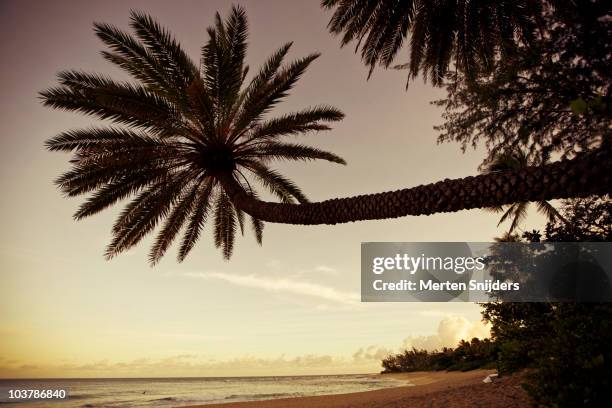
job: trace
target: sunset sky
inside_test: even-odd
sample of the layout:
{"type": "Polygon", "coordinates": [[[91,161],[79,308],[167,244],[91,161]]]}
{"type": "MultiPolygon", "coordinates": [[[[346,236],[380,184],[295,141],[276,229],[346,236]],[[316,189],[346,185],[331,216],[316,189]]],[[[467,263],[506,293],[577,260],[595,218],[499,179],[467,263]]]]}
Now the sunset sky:
{"type": "MultiPolygon", "coordinates": [[[[226,15],[232,3],[225,1],[1,1],[0,6],[1,55],[0,170],[0,378],[39,377],[216,376],[378,372],[382,355],[406,346],[440,347],[454,345],[459,338],[485,334],[477,304],[414,303],[360,304],[360,242],[365,241],[489,241],[503,232],[496,227],[499,216],[478,210],[457,213],[330,226],[306,227],[266,224],[263,247],[258,246],[250,233],[239,239],[232,259],[227,263],[213,246],[210,227],[185,263],[177,263],[174,250],[155,268],[148,267],[147,255],[152,239],[109,262],[102,255],[120,206],[78,223],[71,218],[82,198],[65,199],[51,181],[68,168],[68,155],[46,152],[43,142],[63,130],[99,124],[94,118],[42,108],[36,93],[54,84],[57,71],[73,68],[125,77],[98,55],[103,47],[92,31],[93,21],[109,22],[127,30],[130,8],[148,12],[169,28],[196,61],[216,10],[226,15]]],[[[484,152],[472,150],[462,154],[458,144],[437,145],[434,125],[441,123],[440,110],[429,103],[445,94],[418,79],[405,91],[406,72],[376,70],[371,80],[352,45],[341,49],[338,41],[325,30],[330,13],[321,9],[317,0],[303,1],[241,1],[249,15],[250,33],[248,59],[253,71],[284,42],[295,41],[290,55],[293,59],[318,50],[321,54],[276,114],[318,104],[331,104],[343,110],[347,117],[329,132],[301,137],[299,141],[337,153],[348,161],[347,167],[326,163],[289,163],[275,166],[302,187],[311,201],[377,192],[475,174],[484,152]]],[[[544,223],[541,217],[532,213],[527,226],[535,229],[544,223]]]]}

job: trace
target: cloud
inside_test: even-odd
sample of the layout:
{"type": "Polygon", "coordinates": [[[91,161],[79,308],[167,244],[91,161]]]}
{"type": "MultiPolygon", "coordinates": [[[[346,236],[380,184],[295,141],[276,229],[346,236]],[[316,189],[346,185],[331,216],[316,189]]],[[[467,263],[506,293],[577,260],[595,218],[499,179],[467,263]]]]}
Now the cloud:
{"type": "Polygon", "coordinates": [[[464,316],[448,316],[440,320],[436,334],[428,336],[412,336],[404,339],[402,349],[409,349],[413,347],[419,349],[431,350],[438,349],[445,347],[455,347],[460,340],[464,339],[468,340],[474,337],[485,338],[490,336],[490,328],[479,321],[473,322],[468,321],[464,316]]]}
{"type": "Polygon", "coordinates": [[[456,347],[461,339],[469,340],[475,337],[481,338],[488,338],[490,335],[490,328],[479,321],[471,322],[464,317],[455,315],[451,316],[447,315],[439,322],[436,334],[425,336],[411,336],[404,339],[400,347],[395,350],[377,345],[372,345],[360,348],[352,356],[355,362],[373,361],[378,362],[392,354],[401,353],[408,349],[414,347],[418,349],[425,349],[430,351],[447,347],[456,347]]]}
{"type": "Polygon", "coordinates": [[[384,358],[393,353],[391,349],[375,346],[369,346],[364,348],[359,348],[352,356],[355,361],[363,361],[374,360],[380,362],[384,358]]]}
{"type": "Polygon", "coordinates": [[[47,377],[118,377],[166,376],[236,376],[265,375],[334,374],[373,372],[379,371],[380,361],[373,358],[366,358],[352,359],[348,357],[323,354],[310,354],[293,356],[261,357],[245,356],[220,360],[205,355],[181,354],[158,359],[139,358],[129,361],[114,361],[105,360],[76,364],[65,363],[58,365],[33,365],[29,364],[18,367],[0,367],[0,377],[15,378],[26,378],[34,376],[47,377]]]}
{"type": "Polygon", "coordinates": [[[319,265],[315,267],[315,271],[320,272],[332,274],[336,274],[337,273],[337,269],[334,268],[326,265],[319,265]]]}
{"type": "MultiPolygon", "coordinates": [[[[126,361],[117,361],[102,359],[96,361],[73,363],[64,360],[59,364],[42,365],[37,362],[9,361],[5,360],[0,363],[0,377],[14,378],[43,377],[99,377],[104,376],[117,377],[168,376],[223,376],[329,374],[376,372],[381,369],[380,362],[388,355],[401,352],[412,347],[431,350],[446,347],[455,347],[460,339],[483,338],[489,336],[489,328],[478,321],[470,322],[464,316],[447,316],[440,320],[436,333],[428,336],[413,336],[406,338],[396,350],[378,345],[371,345],[359,348],[351,354],[341,355],[317,354],[309,354],[289,356],[284,355],[269,357],[240,356],[232,358],[218,359],[203,354],[185,353],[159,358],[137,358],[126,361]]],[[[268,290],[278,291],[303,290],[302,286],[293,286],[287,290],[285,285],[275,286],[266,280],[247,276],[231,275],[232,282],[239,280],[240,284],[250,287],[262,287],[268,290]]],[[[226,274],[206,274],[207,279],[228,279],[226,274]]],[[[305,291],[310,294],[311,288],[305,291]]]]}
{"type": "Polygon", "coordinates": [[[282,278],[274,279],[253,274],[245,275],[232,274],[219,272],[210,272],[206,273],[196,272],[189,272],[184,275],[194,278],[213,280],[219,280],[239,286],[251,288],[260,289],[271,292],[284,293],[309,297],[345,305],[353,305],[359,302],[360,296],[356,293],[340,291],[325,285],[292,279],[282,278]]]}

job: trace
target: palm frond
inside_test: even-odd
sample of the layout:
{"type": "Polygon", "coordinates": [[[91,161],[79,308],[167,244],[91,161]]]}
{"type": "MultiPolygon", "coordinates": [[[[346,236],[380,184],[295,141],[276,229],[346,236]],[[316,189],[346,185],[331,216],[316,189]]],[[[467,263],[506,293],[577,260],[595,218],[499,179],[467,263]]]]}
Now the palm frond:
{"type": "Polygon", "coordinates": [[[172,81],[163,65],[148,51],[144,45],[137,41],[134,37],[111,25],[103,23],[94,23],[95,33],[113,52],[102,51],[102,54],[104,58],[118,66],[146,85],[150,89],[162,93],[167,96],[171,97],[177,95],[172,85],[172,81]]]}
{"type": "Polygon", "coordinates": [[[244,235],[244,221],[245,213],[241,210],[233,206],[232,205],[233,210],[234,210],[236,215],[236,219],[240,228],[241,235],[244,235]]]}
{"type": "Polygon", "coordinates": [[[538,211],[546,216],[548,221],[552,222],[556,219],[562,220],[566,223],[568,222],[555,207],[547,201],[537,201],[536,206],[538,211]]]}
{"type": "Polygon", "coordinates": [[[131,11],[131,25],[139,39],[146,45],[150,54],[157,60],[158,64],[164,66],[166,70],[168,79],[174,87],[180,92],[176,93],[184,97],[184,92],[198,74],[198,69],[190,58],[182,49],[169,32],[162,27],[149,15],[135,11],[131,11]]]}
{"type": "Polygon", "coordinates": [[[219,125],[229,131],[229,122],[232,118],[235,104],[238,99],[244,72],[244,60],[246,52],[247,24],[244,10],[240,7],[233,6],[227,21],[223,22],[219,14],[217,12],[215,26],[208,28],[209,40],[202,50],[203,71],[204,81],[210,94],[213,98],[217,107],[219,125]]]}
{"type": "Polygon", "coordinates": [[[149,189],[142,193],[130,203],[122,213],[113,227],[113,238],[107,247],[105,255],[107,259],[111,259],[118,254],[131,248],[155,228],[162,219],[166,218],[170,210],[177,200],[181,195],[181,191],[191,179],[183,177],[162,182],[162,184],[149,187],[149,189]]]}
{"type": "Polygon", "coordinates": [[[108,127],[106,128],[91,128],[70,130],[61,133],[45,142],[45,146],[51,151],[65,151],[86,150],[92,148],[110,149],[122,147],[126,148],[131,147],[157,147],[159,146],[170,147],[171,145],[151,136],[147,133],[131,130],[119,128],[108,127]]]}
{"type": "Polygon", "coordinates": [[[262,221],[251,216],[249,216],[251,223],[256,239],[256,240],[260,245],[262,244],[263,236],[264,223],[262,221]]]}
{"type": "MultiPolygon", "coordinates": [[[[115,169],[101,168],[97,166],[75,164],[71,170],[64,173],[55,180],[55,184],[66,194],[71,197],[90,192],[106,185],[118,182],[130,173],[130,167],[115,169]]],[[[132,166],[134,170],[142,170],[142,167],[136,165],[132,166]]]]}
{"type": "Polygon", "coordinates": [[[211,196],[213,192],[213,184],[210,179],[206,179],[199,187],[197,194],[198,194],[193,203],[193,211],[191,215],[182,240],[178,255],[178,261],[182,262],[194,246],[197,241],[206,222],[210,206],[211,196]]]}
{"type": "MultiPolygon", "coordinates": [[[[260,246],[262,244],[264,224],[263,221],[257,219],[249,215],[251,226],[257,242],[260,246]]],[[[257,199],[259,198],[258,194],[251,187],[247,185],[248,186],[244,186],[246,192],[253,197],[257,199]]]]}
{"type": "Polygon", "coordinates": [[[281,175],[277,172],[258,162],[249,162],[244,166],[247,168],[257,177],[257,179],[284,203],[294,203],[293,197],[299,202],[302,203],[308,203],[308,200],[298,187],[290,180],[281,175]]]}
{"type": "Polygon", "coordinates": [[[285,97],[313,61],[321,55],[316,53],[295,61],[284,68],[280,69],[267,83],[263,84],[259,92],[254,92],[254,97],[245,99],[243,103],[243,107],[237,115],[234,131],[245,128],[245,124],[252,124],[257,122],[279,102],[285,97]]]}
{"type": "Polygon", "coordinates": [[[264,139],[273,139],[279,136],[300,134],[312,131],[330,130],[330,127],[319,122],[329,122],[342,120],[345,116],[341,111],[333,107],[324,106],[320,106],[289,114],[263,122],[258,125],[250,132],[246,138],[245,143],[255,140],[264,139]]]}
{"type": "Polygon", "coordinates": [[[149,255],[149,261],[152,266],[158,263],[165,253],[182,227],[185,221],[192,212],[193,204],[197,197],[200,186],[198,183],[194,183],[190,188],[185,191],[181,198],[179,198],[177,203],[167,217],[163,227],[158,234],[149,255]]]}
{"type": "Polygon", "coordinates": [[[253,78],[245,89],[241,93],[239,97],[240,104],[233,126],[231,137],[234,139],[244,131],[253,122],[249,119],[253,116],[251,112],[256,107],[259,100],[264,94],[267,85],[277,72],[281,66],[284,59],[292,44],[291,42],[284,45],[271,56],[268,59],[258,73],[253,78]]]}
{"type": "Polygon", "coordinates": [[[515,210],[515,206],[513,205],[508,205],[504,213],[500,219],[497,225],[498,226],[505,222],[508,219],[513,215],[515,210]]]}
{"type": "Polygon", "coordinates": [[[224,256],[227,260],[230,258],[232,254],[236,230],[236,215],[230,200],[223,190],[218,192],[214,210],[215,214],[214,237],[216,247],[221,248],[224,256]]]}
{"type": "Polygon", "coordinates": [[[100,188],[89,198],[82,204],[74,215],[75,220],[79,220],[98,213],[122,200],[139,192],[143,189],[161,181],[162,179],[167,177],[168,173],[164,168],[156,171],[150,170],[134,172],[124,176],[118,181],[105,184],[100,188]]]}
{"type": "Polygon", "coordinates": [[[263,160],[269,159],[292,160],[300,160],[305,161],[317,159],[327,160],[328,161],[345,165],[346,161],[340,157],[332,153],[304,145],[296,144],[273,142],[268,142],[253,146],[249,149],[246,149],[244,153],[245,157],[259,157],[263,160]]]}
{"type": "Polygon", "coordinates": [[[504,222],[511,217],[512,221],[508,232],[511,233],[515,230],[522,221],[526,218],[528,205],[529,203],[524,202],[520,202],[507,206],[508,209],[500,219],[498,226],[504,222]]]}
{"type": "Polygon", "coordinates": [[[93,75],[75,71],[63,71],[58,76],[62,86],[48,89],[40,93],[44,105],[54,108],[94,115],[101,119],[107,119],[117,123],[153,131],[159,134],[174,134],[180,131],[182,122],[172,106],[162,97],[142,86],[125,82],[120,83],[99,75],[93,75]]]}
{"type": "Polygon", "coordinates": [[[210,143],[217,135],[215,124],[216,124],[215,104],[206,86],[201,78],[197,78],[191,83],[187,89],[188,101],[188,109],[189,115],[197,125],[201,132],[201,136],[204,142],[210,143]]]}

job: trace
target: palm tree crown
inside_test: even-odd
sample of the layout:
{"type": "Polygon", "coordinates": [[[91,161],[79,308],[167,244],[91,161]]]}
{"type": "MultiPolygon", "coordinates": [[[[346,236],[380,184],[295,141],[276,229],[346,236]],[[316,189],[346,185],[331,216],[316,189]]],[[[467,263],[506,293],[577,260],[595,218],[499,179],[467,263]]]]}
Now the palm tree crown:
{"type": "MultiPolygon", "coordinates": [[[[46,106],[93,115],[124,126],[86,129],[67,131],[47,141],[50,151],[73,151],[72,168],[56,181],[61,190],[70,196],[92,193],[74,216],[79,219],[95,214],[128,197],[134,197],[120,214],[112,230],[113,238],[106,251],[108,259],[132,247],[163,222],[150,253],[150,262],[154,264],[159,261],[178,234],[185,229],[177,258],[182,261],[194,246],[209,215],[214,218],[214,239],[227,259],[231,256],[236,229],[244,230],[245,213],[233,205],[218,180],[218,174],[230,174],[250,196],[257,197],[251,182],[258,181],[284,203],[307,202],[306,197],[294,183],[268,166],[271,160],[302,160],[321,159],[343,164],[343,159],[331,153],[304,145],[280,141],[282,136],[330,129],[326,123],[343,119],[342,111],[328,106],[319,106],[273,118],[267,118],[269,111],[285,97],[318,54],[313,54],[288,64],[282,63],[292,43],[286,44],[273,54],[250,81],[246,81],[248,68],[245,64],[247,21],[243,8],[233,7],[225,21],[217,14],[214,26],[208,29],[209,39],[203,48],[199,67],[189,58],[170,34],[148,15],[131,12],[131,23],[135,36],[106,24],[95,24],[96,35],[111,49],[102,53],[105,58],[129,73],[136,82],[118,82],[104,76],[75,71],[66,71],[59,74],[59,86],[40,92],[46,106]]],[[[261,244],[263,225],[261,220],[249,217],[257,240],[261,244]]]]}

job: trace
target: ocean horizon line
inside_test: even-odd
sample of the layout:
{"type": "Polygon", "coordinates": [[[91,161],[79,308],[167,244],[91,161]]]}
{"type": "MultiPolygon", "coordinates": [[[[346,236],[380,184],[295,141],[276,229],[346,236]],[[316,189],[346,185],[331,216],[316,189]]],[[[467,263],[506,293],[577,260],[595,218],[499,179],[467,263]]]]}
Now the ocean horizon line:
{"type": "Polygon", "coordinates": [[[297,374],[293,375],[289,374],[273,375],[258,375],[236,376],[160,376],[138,377],[60,377],[14,378],[0,378],[0,381],[25,381],[72,380],[142,380],[153,379],[157,380],[162,379],[237,379],[260,378],[280,378],[298,377],[346,376],[375,375],[380,375],[383,373],[377,372],[371,372],[367,373],[345,373],[323,374],[297,374]]]}

